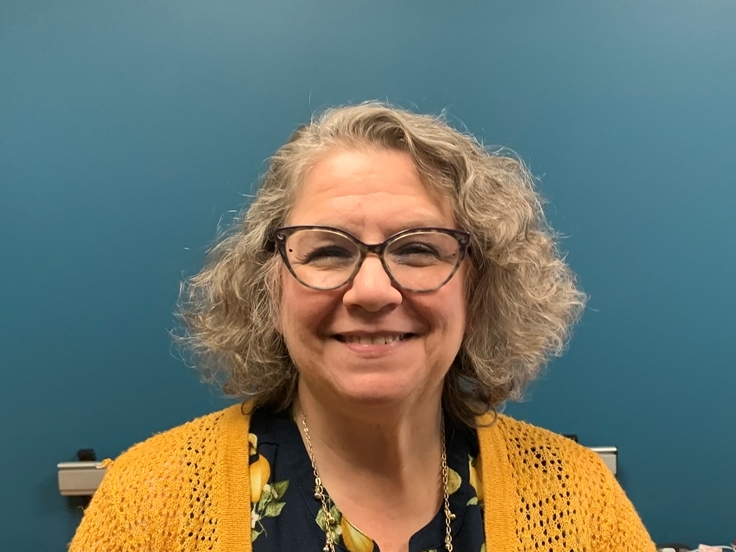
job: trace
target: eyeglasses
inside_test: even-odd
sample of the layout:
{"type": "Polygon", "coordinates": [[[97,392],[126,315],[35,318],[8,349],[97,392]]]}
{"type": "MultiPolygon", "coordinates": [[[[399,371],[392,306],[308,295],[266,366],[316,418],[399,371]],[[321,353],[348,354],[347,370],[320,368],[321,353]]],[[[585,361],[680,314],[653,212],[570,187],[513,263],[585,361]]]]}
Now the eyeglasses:
{"type": "Polygon", "coordinates": [[[332,290],[343,286],[355,277],[368,253],[372,253],[378,256],[386,272],[395,284],[408,291],[425,292],[436,290],[448,282],[458,269],[469,247],[470,234],[463,231],[438,228],[420,228],[401,231],[379,244],[367,245],[345,231],[325,226],[292,226],[275,229],[275,241],[277,249],[290,272],[304,286],[317,290],[332,290]]]}

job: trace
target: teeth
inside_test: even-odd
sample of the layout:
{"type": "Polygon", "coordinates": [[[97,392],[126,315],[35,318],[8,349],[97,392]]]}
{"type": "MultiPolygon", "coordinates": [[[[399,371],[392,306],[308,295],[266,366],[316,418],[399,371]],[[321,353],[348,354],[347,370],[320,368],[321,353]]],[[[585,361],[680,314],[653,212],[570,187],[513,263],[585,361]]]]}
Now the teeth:
{"type": "Polygon", "coordinates": [[[381,345],[399,341],[403,339],[403,334],[398,335],[390,336],[379,336],[375,337],[361,336],[344,336],[344,341],[347,343],[357,343],[367,345],[381,345]]]}

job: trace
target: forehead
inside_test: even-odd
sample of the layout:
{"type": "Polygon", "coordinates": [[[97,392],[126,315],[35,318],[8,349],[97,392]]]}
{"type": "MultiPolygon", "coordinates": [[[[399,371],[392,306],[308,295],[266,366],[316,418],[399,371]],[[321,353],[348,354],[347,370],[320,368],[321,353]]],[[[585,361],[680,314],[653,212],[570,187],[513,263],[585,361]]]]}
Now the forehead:
{"type": "Polygon", "coordinates": [[[305,224],[338,226],[351,231],[372,228],[397,231],[406,228],[422,226],[455,227],[452,201],[433,187],[425,183],[408,153],[395,150],[380,149],[368,150],[342,150],[331,152],[321,157],[306,174],[295,195],[289,219],[290,225],[305,224]]]}

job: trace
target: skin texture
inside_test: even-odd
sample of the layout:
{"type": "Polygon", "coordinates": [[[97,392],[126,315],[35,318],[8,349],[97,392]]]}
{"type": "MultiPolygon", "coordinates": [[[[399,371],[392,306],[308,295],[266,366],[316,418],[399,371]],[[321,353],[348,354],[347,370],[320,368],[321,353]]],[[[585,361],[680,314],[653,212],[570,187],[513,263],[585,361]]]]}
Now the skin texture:
{"type": "MultiPolygon", "coordinates": [[[[408,292],[394,286],[377,257],[369,254],[353,281],[334,291],[314,291],[302,285],[283,266],[280,328],[300,375],[296,410],[298,422],[303,411],[307,416],[318,468],[329,494],[348,519],[377,542],[383,551],[407,549],[409,537],[435,516],[442,496],[439,482],[441,397],[443,380],[460,347],[464,333],[466,314],[463,293],[466,269],[463,264],[450,281],[438,290],[425,293],[408,292]],[[410,339],[383,345],[344,343],[335,338],[336,334],[382,335],[412,333],[410,339]]],[[[428,191],[407,153],[384,150],[342,150],[326,155],[311,168],[299,190],[288,225],[329,225],[349,232],[365,243],[378,243],[406,228],[425,227],[456,228],[450,201],[428,191]]]]}
{"type": "MultiPolygon", "coordinates": [[[[320,387],[328,387],[334,401],[341,398],[376,405],[421,400],[429,393],[436,392],[460,346],[465,327],[465,309],[462,292],[465,270],[461,270],[446,285],[431,293],[406,292],[394,286],[376,256],[370,255],[351,284],[334,291],[314,291],[300,284],[283,267],[282,331],[302,379],[320,387]],[[340,343],[332,336],[354,332],[372,334],[412,333],[417,336],[401,342],[377,346],[340,343]]],[[[366,243],[379,243],[400,230],[420,226],[455,227],[450,204],[429,194],[407,154],[398,152],[378,151],[369,153],[343,152],[326,157],[312,168],[299,192],[289,221],[291,225],[327,225],[346,230],[366,243]]]]}

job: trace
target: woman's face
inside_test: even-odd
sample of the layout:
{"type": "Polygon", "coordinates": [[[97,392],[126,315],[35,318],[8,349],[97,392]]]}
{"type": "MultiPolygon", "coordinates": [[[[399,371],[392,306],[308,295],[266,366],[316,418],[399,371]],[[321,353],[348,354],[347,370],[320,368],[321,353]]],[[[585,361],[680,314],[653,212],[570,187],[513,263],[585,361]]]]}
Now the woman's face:
{"type": "MultiPolygon", "coordinates": [[[[445,285],[434,291],[422,293],[406,291],[394,286],[376,255],[368,255],[354,279],[343,287],[328,291],[317,291],[300,284],[283,264],[281,272],[282,291],[280,326],[291,356],[300,373],[300,385],[306,385],[311,393],[324,399],[348,399],[368,404],[404,404],[441,396],[443,380],[460,347],[465,328],[466,312],[463,290],[466,273],[465,262],[445,285]],[[404,339],[374,340],[378,337],[395,338],[408,335],[404,339]]],[[[436,196],[426,188],[408,154],[392,150],[361,151],[339,150],[323,158],[312,167],[298,191],[288,224],[330,226],[344,230],[367,244],[379,243],[401,230],[419,227],[456,228],[450,200],[436,196]]]]}

